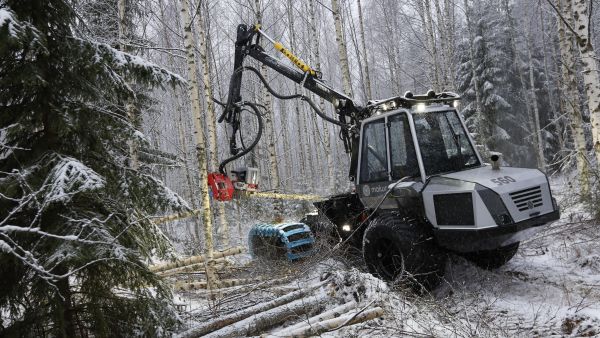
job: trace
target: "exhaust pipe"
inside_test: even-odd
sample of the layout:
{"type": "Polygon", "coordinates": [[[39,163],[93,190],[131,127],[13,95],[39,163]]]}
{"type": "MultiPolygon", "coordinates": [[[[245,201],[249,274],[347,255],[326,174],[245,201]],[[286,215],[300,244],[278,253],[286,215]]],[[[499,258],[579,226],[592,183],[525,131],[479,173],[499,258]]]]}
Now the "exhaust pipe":
{"type": "Polygon", "coordinates": [[[500,168],[500,163],[501,155],[498,153],[493,153],[490,158],[492,166],[492,170],[499,170],[500,168]]]}

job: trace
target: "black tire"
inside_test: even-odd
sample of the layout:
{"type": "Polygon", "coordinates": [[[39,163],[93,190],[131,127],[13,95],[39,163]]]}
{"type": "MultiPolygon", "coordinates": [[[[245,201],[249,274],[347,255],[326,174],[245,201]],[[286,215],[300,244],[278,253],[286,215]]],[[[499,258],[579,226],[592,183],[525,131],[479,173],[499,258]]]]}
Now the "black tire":
{"type": "Polygon", "coordinates": [[[465,254],[465,258],[482,268],[490,270],[492,269],[496,269],[504,265],[514,257],[518,250],[520,242],[517,242],[512,244],[492,250],[488,250],[469,253],[465,254]]]}
{"type": "Polygon", "coordinates": [[[340,241],[339,233],[336,230],[335,225],[330,222],[324,215],[320,214],[308,214],[299,222],[309,226],[314,236],[317,243],[317,247],[321,247],[324,246],[328,247],[332,247],[340,241]]]}
{"type": "Polygon", "coordinates": [[[393,214],[385,214],[375,218],[365,231],[363,238],[363,254],[364,260],[370,273],[384,280],[391,281],[407,282],[416,291],[430,290],[435,289],[442,281],[448,256],[436,243],[433,238],[426,230],[424,226],[410,220],[405,219],[393,214]]]}

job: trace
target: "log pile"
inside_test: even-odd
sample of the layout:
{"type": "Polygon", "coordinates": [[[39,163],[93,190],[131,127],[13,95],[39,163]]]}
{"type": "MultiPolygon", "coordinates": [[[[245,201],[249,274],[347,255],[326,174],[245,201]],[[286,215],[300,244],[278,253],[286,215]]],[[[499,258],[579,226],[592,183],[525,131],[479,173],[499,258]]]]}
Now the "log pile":
{"type": "Polygon", "coordinates": [[[242,253],[243,249],[241,246],[220,251],[214,252],[211,260],[205,255],[193,256],[171,262],[164,263],[150,266],[149,270],[165,278],[171,277],[174,287],[178,291],[190,291],[199,289],[218,290],[224,287],[231,287],[257,281],[254,279],[232,279],[220,280],[219,273],[226,271],[232,264],[225,258],[242,253]],[[201,274],[205,276],[204,280],[193,279],[193,280],[188,279],[184,281],[178,280],[177,277],[201,274]]]}
{"type": "Polygon", "coordinates": [[[305,287],[276,298],[211,320],[191,328],[177,336],[182,338],[205,337],[215,338],[222,337],[260,336],[264,337],[307,337],[337,330],[343,327],[353,325],[383,316],[384,312],[382,308],[369,305],[361,307],[359,303],[352,301],[327,309],[328,305],[337,301],[321,288],[329,282],[324,281],[317,284],[305,287]],[[291,320],[302,318],[298,323],[283,327],[281,325],[291,320]],[[308,315],[314,315],[307,319],[308,315]]]}

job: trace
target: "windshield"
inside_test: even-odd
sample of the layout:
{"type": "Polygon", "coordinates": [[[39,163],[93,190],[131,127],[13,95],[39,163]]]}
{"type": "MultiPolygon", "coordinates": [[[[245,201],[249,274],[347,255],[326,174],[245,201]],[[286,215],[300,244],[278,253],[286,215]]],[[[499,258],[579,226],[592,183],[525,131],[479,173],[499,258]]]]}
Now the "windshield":
{"type": "Polygon", "coordinates": [[[416,132],[425,169],[427,175],[433,175],[442,173],[462,170],[467,168],[479,166],[480,163],[455,110],[445,112],[434,112],[415,114],[413,115],[416,132]]]}

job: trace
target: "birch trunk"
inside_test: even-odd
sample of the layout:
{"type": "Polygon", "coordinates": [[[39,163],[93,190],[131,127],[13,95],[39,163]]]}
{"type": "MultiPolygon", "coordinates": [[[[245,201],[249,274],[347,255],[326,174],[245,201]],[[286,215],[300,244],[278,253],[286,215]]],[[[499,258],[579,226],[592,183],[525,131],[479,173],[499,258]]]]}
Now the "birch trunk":
{"type": "MultiPolygon", "coordinates": [[[[570,125],[576,153],[576,163],[579,174],[578,179],[581,187],[582,195],[587,196],[590,190],[589,175],[589,165],[585,156],[586,150],[585,136],[583,126],[582,112],[580,111],[579,96],[577,85],[577,79],[575,74],[576,64],[575,52],[573,44],[573,36],[569,29],[567,31],[565,23],[560,19],[558,19],[558,24],[560,48],[562,63],[561,73],[563,78],[563,90],[564,104],[570,118],[570,125]]],[[[559,10],[563,13],[571,13],[571,5],[570,0],[558,0],[559,10]]],[[[565,19],[572,24],[572,15],[565,15],[565,19]]]]}
{"type": "Polygon", "coordinates": [[[441,91],[440,74],[440,65],[438,57],[437,45],[436,40],[434,24],[432,15],[431,10],[431,5],[429,0],[424,0],[424,23],[426,27],[426,35],[430,50],[431,60],[434,70],[433,89],[437,92],[441,91]]]}
{"type": "Polygon", "coordinates": [[[345,37],[344,35],[340,9],[339,6],[338,0],[331,0],[331,5],[333,13],[336,35],[336,40],[338,47],[338,53],[342,75],[342,79],[343,87],[345,94],[350,97],[353,97],[351,78],[349,67],[348,55],[347,50],[345,37]]]}
{"type": "MultiPolygon", "coordinates": [[[[269,159],[269,164],[271,184],[271,190],[280,191],[280,180],[279,176],[275,140],[272,101],[271,95],[263,85],[262,94],[262,98],[263,104],[266,108],[265,121],[265,130],[268,141],[267,148],[269,159]]],[[[260,0],[255,0],[256,17],[257,23],[262,24],[262,9],[260,5],[260,0]]],[[[267,72],[267,67],[263,64],[260,69],[261,73],[265,79],[268,79],[267,72]]]]}
{"type": "Polygon", "coordinates": [[[592,45],[590,27],[590,14],[591,7],[590,0],[572,0],[572,10],[575,29],[577,33],[576,41],[581,57],[581,63],[584,84],[590,115],[594,153],[597,161],[600,161],[600,76],[595,51],[592,45]]]}
{"type": "Polygon", "coordinates": [[[196,144],[196,151],[197,155],[200,195],[202,210],[202,218],[204,229],[205,252],[208,257],[212,259],[213,251],[213,229],[212,224],[210,198],[208,189],[207,174],[207,163],[205,137],[202,123],[203,117],[200,106],[199,91],[196,69],[197,69],[194,48],[194,39],[192,33],[190,10],[190,5],[188,0],[181,0],[181,12],[184,19],[184,47],[186,51],[186,56],[188,68],[188,90],[192,106],[192,110],[194,119],[194,133],[196,144]]]}
{"type": "MultiPolygon", "coordinates": [[[[203,83],[206,106],[206,116],[208,136],[208,148],[209,170],[216,173],[218,167],[218,163],[216,123],[216,117],[213,99],[213,88],[210,70],[210,66],[208,54],[208,45],[210,42],[206,34],[207,28],[205,21],[205,16],[207,16],[207,12],[203,13],[199,12],[197,15],[196,31],[198,32],[199,54],[203,72],[203,83]]],[[[228,247],[230,238],[229,229],[225,215],[225,204],[222,202],[215,201],[216,211],[216,217],[218,221],[216,225],[216,231],[218,238],[218,243],[223,247],[228,247]]],[[[208,11],[207,7],[201,2],[198,6],[208,11]]]]}
{"type": "MultiPolygon", "coordinates": [[[[184,169],[187,186],[187,194],[193,210],[197,209],[196,199],[194,195],[193,183],[191,174],[189,168],[188,151],[184,128],[182,106],[180,99],[176,96],[175,101],[175,108],[177,115],[177,120],[176,124],[183,162],[184,162],[184,169]]],[[[198,243],[200,242],[200,233],[201,229],[199,220],[197,215],[193,215],[193,228],[188,227],[188,231],[192,239],[198,243]]],[[[163,31],[165,47],[170,49],[172,46],[168,31],[166,25],[163,25],[163,31]]],[[[160,0],[159,5],[160,14],[162,22],[166,22],[164,11],[164,4],[163,0],[160,0]]],[[[168,61],[170,65],[174,65],[175,61],[173,55],[169,53],[167,56],[168,61]]]]}
{"type": "MultiPolygon", "coordinates": [[[[329,191],[333,191],[335,184],[334,166],[331,148],[330,135],[328,126],[326,121],[322,120],[321,128],[319,129],[319,125],[315,123],[315,127],[319,130],[319,134],[323,141],[323,147],[326,159],[326,165],[329,179],[327,189],[329,191]]],[[[316,19],[315,0],[310,0],[309,5],[310,25],[311,31],[314,56],[315,68],[316,71],[321,72],[322,68],[320,56],[320,47],[319,43],[320,41],[317,26],[318,23],[316,19]]],[[[325,100],[321,97],[319,97],[319,107],[324,114],[327,114],[325,106],[325,100]]]]}
{"type": "Polygon", "coordinates": [[[544,144],[542,134],[540,129],[540,125],[539,108],[538,108],[536,91],[534,74],[532,57],[531,50],[531,37],[529,32],[529,36],[527,38],[527,45],[529,69],[530,93],[531,100],[533,108],[533,118],[535,138],[535,145],[537,149],[537,165],[541,170],[545,170],[546,166],[544,155],[544,144]]]}
{"type": "MultiPolygon", "coordinates": [[[[298,106],[298,134],[299,138],[298,143],[301,152],[306,162],[303,161],[301,164],[304,168],[305,175],[304,179],[309,181],[303,185],[306,187],[310,187],[314,189],[315,181],[313,173],[314,172],[313,159],[313,148],[311,145],[311,138],[309,132],[308,133],[309,124],[307,120],[307,105],[303,104],[301,108],[298,106]]],[[[298,51],[299,46],[296,34],[295,16],[294,9],[294,1],[289,0],[287,5],[290,31],[290,47],[292,51],[298,51]]],[[[298,105],[300,101],[296,100],[298,105]]]]}
{"type": "Polygon", "coordinates": [[[364,24],[362,8],[360,0],[357,0],[358,13],[359,23],[360,36],[362,48],[362,52],[364,60],[364,77],[365,85],[367,100],[373,99],[372,94],[370,76],[368,62],[368,57],[366,44],[364,24]]]}

